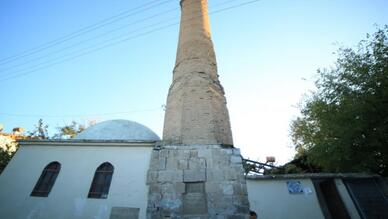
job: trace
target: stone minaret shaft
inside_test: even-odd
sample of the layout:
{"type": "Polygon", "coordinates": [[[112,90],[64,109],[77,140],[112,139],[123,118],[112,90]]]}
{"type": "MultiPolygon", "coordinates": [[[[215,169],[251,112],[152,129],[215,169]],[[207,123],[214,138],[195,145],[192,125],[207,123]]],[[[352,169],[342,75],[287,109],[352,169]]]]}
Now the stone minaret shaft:
{"type": "Polygon", "coordinates": [[[183,144],[187,145],[196,144],[216,144],[233,145],[232,137],[229,118],[224,91],[218,79],[216,59],[210,32],[207,4],[207,0],[181,0],[181,17],[179,41],[175,66],[173,73],[173,81],[168,94],[164,124],[163,141],[169,144],[183,144]]]}
{"type": "Polygon", "coordinates": [[[199,218],[203,219],[218,218],[249,218],[249,204],[245,179],[243,173],[242,159],[239,149],[227,146],[233,144],[228,113],[223,89],[218,79],[216,60],[213,45],[211,40],[207,6],[207,0],[180,0],[182,12],[178,48],[172,83],[168,95],[164,125],[163,144],[158,145],[152,152],[150,166],[147,175],[147,184],[149,188],[147,210],[147,219],[160,219],[167,218],[178,219],[199,218]]]}

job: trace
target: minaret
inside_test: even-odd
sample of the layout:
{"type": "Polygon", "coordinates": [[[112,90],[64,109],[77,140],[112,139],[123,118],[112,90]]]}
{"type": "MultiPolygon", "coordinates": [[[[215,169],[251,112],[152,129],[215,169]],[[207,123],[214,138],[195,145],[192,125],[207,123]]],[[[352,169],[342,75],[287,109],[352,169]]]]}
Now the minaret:
{"type": "Polygon", "coordinates": [[[150,165],[147,175],[147,185],[149,186],[147,212],[147,219],[182,218],[249,218],[249,205],[245,178],[243,173],[242,160],[239,149],[233,147],[232,137],[228,113],[223,89],[218,79],[216,60],[213,45],[211,40],[207,4],[207,0],[180,0],[182,12],[178,48],[175,66],[173,73],[173,81],[168,94],[164,126],[163,141],[154,148],[151,157],[150,165]]]}
{"type": "Polygon", "coordinates": [[[164,124],[163,141],[169,144],[182,144],[186,145],[195,144],[212,144],[233,145],[230,122],[223,89],[218,79],[216,59],[211,37],[208,13],[207,0],[181,0],[181,18],[179,40],[176,61],[173,73],[173,80],[168,94],[164,124]]]}

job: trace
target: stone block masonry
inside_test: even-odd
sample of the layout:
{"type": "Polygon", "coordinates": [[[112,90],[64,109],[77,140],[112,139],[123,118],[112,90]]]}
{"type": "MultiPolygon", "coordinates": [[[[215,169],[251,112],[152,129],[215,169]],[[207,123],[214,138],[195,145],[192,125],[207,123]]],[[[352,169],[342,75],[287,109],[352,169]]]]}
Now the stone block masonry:
{"type": "Polygon", "coordinates": [[[216,57],[210,32],[210,27],[208,13],[207,0],[184,0],[180,2],[182,10],[179,39],[176,61],[173,73],[173,79],[167,99],[165,118],[163,133],[163,141],[169,144],[175,145],[180,144],[191,145],[195,144],[200,145],[212,145],[216,144],[233,145],[232,135],[229,117],[224,90],[218,78],[216,57]]]}
{"type": "Polygon", "coordinates": [[[249,218],[249,206],[245,179],[239,150],[234,148],[226,148],[219,145],[192,145],[188,146],[180,145],[168,145],[158,147],[153,150],[150,166],[147,176],[147,181],[149,188],[147,215],[148,219],[180,218],[184,219],[193,218],[218,218],[222,219],[235,218],[249,218]]]}
{"type": "Polygon", "coordinates": [[[164,123],[162,146],[156,148],[152,153],[152,157],[147,179],[149,190],[147,213],[147,218],[152,219],[170,218],[197,219],[213,218],[222,219],[230,219],[249,218],[249,206],[245,179],[243,173],[242,161],[240,151],[234,148],[229,117],[224,90],[219,80],[216,58],[211,37],[208,13],[207,0],[181,0],[181,20],[178,47],[172,82],[167,99],[164,123]]]}

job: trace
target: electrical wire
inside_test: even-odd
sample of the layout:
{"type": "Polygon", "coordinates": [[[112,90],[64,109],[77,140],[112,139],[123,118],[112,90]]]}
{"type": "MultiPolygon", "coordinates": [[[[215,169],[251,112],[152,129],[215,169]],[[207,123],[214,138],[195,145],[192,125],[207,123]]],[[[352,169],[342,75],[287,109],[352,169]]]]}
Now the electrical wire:
{"type": "Polygon", "coordinates": [[[118,112],[111,112],[92,114],[83,114],[63,115],[57,115],[37,114],[20,114],[6,113],[0,112],[0,115],[16,117],[23,117],[42,118],[75,118],[88,117],[92,117],[107,116],[114,115],[127,114],[140,112],[144,112],[161,110],[164,108],[162,107],[156,107],[158,108],[142,109],[138,110],[134,110],[118,112]]]}
{"type": "MultiPolygon", "coordinates": [[[[55,54],[61,53],[64,51],[89,42],[98,38],[111,34],[132,25],[141,23],[145,21],[153,19],[163,15],[174,11],[178,9],[180,9],[180,7],[175,7],[170,9],[169,9],[159,13],[149,16],[145,18],[141,19],[135,21],[121,26],[110,30],[101,34],[92,37],[78,42],[65,47],[59,49],[44,55],[33,58],[21,63],[14,65],[8,67],[4,69],[1,69],[0,72],[4,72],[9,70],[11,69],[18,68],[32,62],[43,59],[44,58],[49,57],[55,54]]],[[[172,18],[174,19],[165,20],[161,22],[143,27],[144,29],[165,23],[171,20],[175,20],[177,18],[172,18]]],[[[214,7],[218,7],[219,6],[224,5],[237,0],[228,0],[214,5],[214,7]]],[[[130,32],[130,33],[137,32],[142,29],[140,28],[135,31],[130,32]]],[[[112,38],[107,40],[106,41],[117,39],[116,38],[112,38]]],[[[20,70],[18,71],[12,73],[16,73],[20,72],[20,70]]]]}
{"type": "MultiPolygon", "coordinates": [[[[125,42],[129,40],[137,38],[158,31],[177,25],[180,22],[175,22],[149,31],[141,33],[137,35],[125,38],[121,40],[116,41],[100,47],[92,49],[90,46],[88,51],[80,53],[75,56],[67,57],[59,57],[61,58],[65,58],[64,60],[60,60],[55,62],[44,65],[35,69],[29,70],[25,72],[8,77],[1,79],[0,82],[6,81],[15,78],[35,72],[52,66],[55,65],[63,63],[88,54],[94,52],[98,51],[105,48],[110,47],[117,44],[125,42]]],[[[209,12],[209,14],[216,14],[225,11],[240,7],[260,1],[261,0],[251,0],[253,1],[249,1],[225,8],[220,9],[212,12],[209,12]]]]}
{"type": "MultiPolygon", "coordinates": [[[[143,19],[137,20],[128,24],[123,25],[117,28],[109,30],[109,31],[103,33],[86,39],[62,48],[56,50],[46,54],[28,60],[20,64],[13,65],[1,70],[1,72],[4,72],[9,70],[12,69],[20,67],[32,62],[43,59],[44,58],[49,57],[56,54],[61,53],[66,50],[73,48],[77,46],[82,45],[95,39],[103,37],[107,35],[112,34],[112,32],[116,32],[131,25],[137,24],[154,18],[173,11],[177,9],[175,7],[174,9],[170,9],[166,11],[147,17],[143,19]]],[[[159,22],[158,24],[162,23],[163,22],[159,22]]]]}
{"type": "Polygon", "coordinates": [[[24,51],[19,54],[0,59],[0,64],[3,64],[15,61],[15,60],[29,56],[37,53],[45,49],[47,49],[67,41],[84,34],[100,28],[118,21],[131,16],[138,14],[156,7],[166,3],[171,2],[171,0],[165,0],[157,4],[153,5],[152,4],[162,0],[155,0],[135,8],[127,10],[118,14],[98,22],[80,29],[71,33],[58,38],[54,40],[48,42],[41,45],[24,51]],[[137,11],[136,10],[140,9],[145,7],[147,8],[137,11]],[[152,6],[146,7],[146,6],[150,5],[152,6]]]}

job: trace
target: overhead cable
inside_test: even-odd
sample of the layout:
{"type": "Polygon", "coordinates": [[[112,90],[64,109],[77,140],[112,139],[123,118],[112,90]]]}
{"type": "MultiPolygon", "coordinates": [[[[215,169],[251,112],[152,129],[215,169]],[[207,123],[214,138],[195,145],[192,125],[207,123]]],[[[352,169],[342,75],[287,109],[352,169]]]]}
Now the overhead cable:
{"type": "MultiPolygon", "coordinates": [[[[59,57],[59,59],[65,59],[56,61],[58,58],[51,61],[47,63],[42,63],[37,66],[32,66],[37,68],[31,70],[23,71],[18,71],[15,73],[20,73],[1,79],[0,78],[0,82],[6,81],[15,78],[35,72],[55,65],[70,61],[79,57],[98,51],[103,49],[109,47],[137,38],[141,37],[145,35],[171,27],[179,24],[179,22],[175,22],[145,32],[132,36],[117,40],[113,42],[109,42],[105,43],[102,47],[100,44],[86,48],[87,50],[77,54],[70,56],[59,57]],[[99,47],[94,48],[98,45],[99,47]],[[41,66],[39,65],[44,64],[41,66]]],[[[236,8],[240,7],[260,1],[261,0],[252,0],[228,7],[213,11],[208,14],[216,14],[236,8]]],[[[189,18],[192,19],[194,18],[189,18]]],[[[136,32],[139,30],[135,31],[136,32]]],[[[121,38],[123,37],[118,37],[121,38]]]]}
{"type": "Polygon", "coordinates": [[[18,54],[4,58],[0,59],[0,64],[4,64],[7,63],[12,62],[18,59],[30,56],[48,48],[50,48],[84,34],[100,28],[123,19],[143,12],[159,6],[166,3],[171,2],[171,0],[156,0],[149,2],[138,7],[124,11],[118,14],[93,24],[80,29],[71,33],[58,38],[54,40],[48,42],[41,45],[24,51],[18,54]]]}

